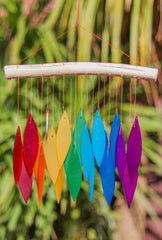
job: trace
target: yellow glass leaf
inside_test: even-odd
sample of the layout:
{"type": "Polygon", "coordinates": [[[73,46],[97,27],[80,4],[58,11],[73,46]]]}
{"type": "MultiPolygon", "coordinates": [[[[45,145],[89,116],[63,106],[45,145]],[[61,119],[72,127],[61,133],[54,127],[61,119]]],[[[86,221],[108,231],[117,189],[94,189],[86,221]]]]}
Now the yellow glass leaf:
{"type": "Polygon", "coordinates": [[[58,176],[59,170],[59,165],[57,155],[57,139],[55,131],[53,126],[52,126],[49,133],[46,144],[45,151],[45,156],[47,168],[51,179],[54,184],[56,183],[56,180],[58,176]]]}
{"type": "Polygon", "coordinates": [[[57,132],[57,143],[58,155],[60,170],[62,167],[66,157],[69,150],[69,149],[71,142],[71,129],[68,117],[66,111],[64,111],[64,112],[59,123],[58,129],[57,132]]]}
{"type": "Polygon", "coordinates": [[[62,192],[63,184],[63,166],[59,171],[59,172],[55,185],[56,194],[57,200],[58,205],[60,202],[62,192]]]}

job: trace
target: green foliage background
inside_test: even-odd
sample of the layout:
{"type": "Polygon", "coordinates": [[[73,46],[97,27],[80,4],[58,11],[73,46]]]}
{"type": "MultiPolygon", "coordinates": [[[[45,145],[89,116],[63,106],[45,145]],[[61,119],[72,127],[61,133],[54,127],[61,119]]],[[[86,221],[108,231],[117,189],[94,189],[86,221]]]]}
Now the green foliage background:
{"type": "MultiPolygon", "coordinates": [[[[35,50],[49,42],[64,32],[77,24],[77,0],[53,0],[49,1],[41,0],[28,1],[12,0],[0,0],[0,239],[15,239],[19,240],[30,239],[121,239],[117,229],[117,220],[120,216],[115,208],[116,201],[123,197],[122,186],[117,177],[115,194],[112,204],[108,206],[103,194],[100,177],[96,168],[94,195],[93,203],[89,202],[88,182],[83,181],[77,202],[74,204],[69,194],[65,177],[61,204],[57,206],[55,191],[46,171],[46,176],[42,206],[38,207],[36,182],[34,182],[29,204],[25,205],[17,187],[14,183],[12,168],[12,157],[17,117],[17,80],[6,81],[2,67],[7,64],[15,64],[35,50]]],[[[79,61],[91,61],[118,62],[135,64],[135,60],[146,66],[161,67],[160,43],[154,38],[158,32],[159,20],[159,12],[158,7],[159,1],[147,0],[80,0],[80,24],[109,42],[114,46],[123,50],[131,56],[130,60],[113,48],[94,38],[88,33],[80,29],[79,56],[79,61]]],[[[140,123],[143,141],[143,148],[142,163],[139,170],[140,179],[145,179],[151,173],[161,177],[162,163],[161,159],[162,149],[159,143],[162,137],[161,110],[159,106],[160,101],[161,85],[142,81],[138,81],[137,92],[137,113],[140,123]]],[[[69,61],[77,61],[77,34],[75,29],[63,37],[47,46],[24,62],[28,64],[35,63],[69,61]]],[[[144,181],[139,181],[135,197],[150,217],[157,220],[158,216],[148,199],[150,196],[160,207],[162,203],[159,195],[144,181]]],[[[128,137],[130,128],[129,105],[129,79],[124,79],[123,129],[126,141],[128,137]]],[[[20,85],[20,122],[22,133],[25,126],[24,110],[25,106],[25,81],[21,80],[20,85]]],[[[87,116],[89,126],[91,130],[92,120],[91,108],[92,82],[90,80],[88,86],[89,96],[88,113],[85,108],[86,98],[86,87],[83,88],[83,111],[87,116]]],[[[111,99],[111,123],[115,113],[115,88],[116,78],[111,83],[112,92],[111,99]]],[[[70,117],[69,81],[66,77],[65,86],[65,107],[70,117]]],[[[58,81],[56,81],[55,104],[55,126],[57,130],[59,118],[58,113],[59,109],[58,98],[58,81]]],[[[33,80],[33,115],[36,121],[37,109],[36,81],[33,80]]],[[[77,113],[80,107],[80,89],[82,80],[85,87],[85,77],[78,79],[77,113]]],[[[103,118],[103,83],[101,83],[101,93],[100,98],[101,114],[103,118]]],[[[106,86],[106,118],[108,115],[108,80],[106,86]]],[[[95,79],[95,94],[94,105],[97,106],[97,79],[95,79]]],[[[45,114],[46,101],[46,87],[44,83],[44,99],[43,114],[45,114]]],[[[120,97],[120,82],[117,78],[119,95],[120,97]]],[[[43,119],[43,129],[45,132],[45,115],[43,119]]],[[[29,110],[30,95],[28,93],[28,112],[29,110]]],[[[109,128],[106,120],[105,127],[109,133],[109,128]]],[[[52,80],[50,84],[50,94],[52,91],[52,80]]],[[[50,114],[50,126],[53,121],[50,114]]],[[[52,110],[51,97],[49,106],[52,110]]],[[[28,84],[28,92],[30,92],[30,84],[28,84]]],[[[132,107],[132,123],[133,121],[133,105],[132,107]]],[[[72,127],[75,121],[72,117],[72,127]]],[[[131,92],[134,96],[134,87],[131,92]]],[[[74,90],[74,78],[73,80],[73,92],[74,90]]],[[[135,207],[133,203],[132,209],[135,207]]]]}

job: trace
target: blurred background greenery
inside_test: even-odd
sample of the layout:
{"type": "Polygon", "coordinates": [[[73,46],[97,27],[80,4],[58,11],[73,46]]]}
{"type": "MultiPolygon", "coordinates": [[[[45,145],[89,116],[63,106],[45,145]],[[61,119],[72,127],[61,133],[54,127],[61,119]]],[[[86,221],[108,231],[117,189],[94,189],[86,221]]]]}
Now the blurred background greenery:
{"type": "MultiPolygon", "coordinates": [[[[73,202],[69,194],[65,177],[63,191],[60,205],[57,205],[55,191],[47,171],[42,206],[38,207],[36,184],[34,180],[31,196],[27,206],[25,204],[14,181],[12,169],[12,155],[16,130],[17,110],[17,80],[6,81],[2,67],[7,64],[15,64],[35,50],[52,40],[68,29],[77,24],[77,0],[0,0],[0,239],[15,239],[19,240],[30,239],[39,239],[43,240],[54,239],[119,239],[123,240],[158,239],[162,238],[160,227],[161,223],[162,189],[161,175],[162,167],[162,96],[162,74],[161,70],[162,62],[162,0],[80,0],[80,24],[128,54],[142,65],[159,68],[159,75],[157,84],[141,80],[137,82],[137,114],[139,118],[143,139],[142,143],[143,147],[142,162],[140,166],[138,185],[131,208],[127,208],[123,195],[122,187],[116,174],[116,188],[111,206],[107,205],[102,190],[101,182],[97,167],[95,177],[94,198],[92,203],[89,202],[88,183],[82,180],[81,190],[76,203],[73,202]]],[[[35,63],[69,61],[77,61],[77,36],[76,28],[63,37],[47,46],[33,56],[27,59],[24,63],[35,63]]],[[[133,60],[127,58],[119,52],[80,29],[79,54],[79,61],[91,61],[118,62],[136,64],[133,60]]],[[[127,142],[130,129],[129,100],[129,79],[124,79],[123,130],[127,142]]],[[[20,125],[23,133],[25,125],[25,80],[20,82],[20,125]]],[[[92,118],[91,109],[92,81],[89,81],[88,87],[89,95],[89,106],[87,114],[85,109],[86,95],[87,90],[83,89],[83,111],[87,116],[89,126],[91,130],[92,118]]],[[[59,118],[58,113],[59,109],[58,98],[58,81],[56,81],[55,96],[55,128],[57,129],[59,118]]],[[[115,113],[115,79],[111,85],[112,92],[111,99],[111,123],[115,113]]],[[[69,81],[65,81],[65,106],[70,117],[69,81]]],[[[33,80],[33,115],[36,121],[37,114],[36,81],[33,80]]],[[[43,130],[45,131],[46,85],[44,83],[43,120],[43,130]]],[[[101,115],[103,118],[103,83],[101,83],[100,103],[101,107],[101,115]]],[[[94,110],[97,105],[97,79],[94,79],[95,87],[94,110]]],[[[108,80],[106,86],[106,118],[108,115],[108,80]]],[[[80,105],[80,93],[77,97],[78,112],[80,105]]],[[[52,91],[52,80],[50,82],[49,96],[52,91]]],[[[105,127],[109,134],[109,128],[105,119],[105,127]]],[[[78,91],[82,79],[78,78],[78,91]]],[[[134,98],[134,87],[132,87],[132,101],[134,98]]],[[[118,89],[120,97],[120,81],[118,81],[118,89]]],[[[133,121],[133,105],[132,107],[132,123],[133,121]]],[[[72,125],[74,128],[74,121],[72,117],[72,125]]],[[[28,84],[28,92],[31,90],[28,84]]],[[[30,100],[28,93],[28,105],[30,100]]],[[[52,121],[50,116],[50,126],[52,121]]]]}

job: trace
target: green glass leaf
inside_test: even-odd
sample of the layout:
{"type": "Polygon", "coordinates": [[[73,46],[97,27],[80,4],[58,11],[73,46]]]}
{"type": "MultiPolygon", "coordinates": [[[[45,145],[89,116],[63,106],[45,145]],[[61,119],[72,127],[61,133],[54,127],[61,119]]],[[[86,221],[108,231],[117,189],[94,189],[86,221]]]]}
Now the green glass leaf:
{"type": "Polygon", "coordinates": [[[82,109],[80,109],[77,119],[76,124],[76,131],[75,129],[76,133],[76,147],[80,161],[81,164],[81,144],[83,129],[86,122],[83,114],[82,109]]]}
{"type": "Polygon", "coordinates": [[[67,166],[66,175],[67,173],[67,180],[70,193],[71,194],[74,201],[75,201],[79,193],[81,185],[82,176],[81,167],[81,163],[78,154],[76,150],[76,147],[73,141],[73,144],[71,152],[67,166]]]}
{"type": "Polygon", "coordinates": [[[70,147],[68,153],[64,162],[64,166],[66,174],[67,174],[67,169],[70,159],[73,148],[74,142],[74,131],[72,130],[71,129],[72,133],[72,138],[70,147]]]}

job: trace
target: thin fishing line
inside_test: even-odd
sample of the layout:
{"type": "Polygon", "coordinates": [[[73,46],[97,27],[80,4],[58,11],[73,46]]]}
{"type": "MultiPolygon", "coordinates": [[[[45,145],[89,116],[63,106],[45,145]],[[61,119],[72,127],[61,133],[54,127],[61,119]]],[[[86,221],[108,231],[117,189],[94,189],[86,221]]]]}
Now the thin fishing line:
{"type": "Polygon", "coordinates": [[[65,75],[63,75],[63,113],[64,111],[64,87],[65,75]]]}
{"type": "Polygon", "coordinates": [[[118,91],[117,86],[117,78],[116,80],[116,114],[118,111],[118,94],[117,89],[118,91]]]}
{"type": "Polygon", "coordinates": [[[103,116],[104,126],[105,124],[105,86],[106,80],[106,76],[104,74],[104,112],[103,116]]]}
{"type": "Polygon", "coordinates": [[[46,44],[38,49],[34,51],[30,54],[17,63],[18,64],[22,63],[24,61],[30,57],[34,55],[41,50],[52,43],[60,38],[65,35],[69,32],[76,28],[78,25],[75,25],[75,26],[71,28],[57,37],[46,44]]]}
{"type": "Polygon", "coordinates": [[[72,127],[72,78],[71,76],[70,83],[70,121],[72,127]]]}
{"type": "Polygon", "coordinates": [[[20,80],[18,76],[18,93],[17,106],[17,127],[19,124],[19,102],[20,92],[19,94],[20,86],[20,80]]]}
{"type": "Polygon", "coordinates": [[[78,0],[78,18],[77,31],[78,29],[77,33],[78,37],[77,38],[77,60],[78,62],[80,58],[79,57],[79,53],[80,53],[79,49],[79,45],[80,33],[80,28],[79,30],[80,22],[80,0],[78,0]]]}
{"type": "Polygon", "coordinates": [[[94,37],[100,40],[111,47],[117,50],[121,53],[126,56],[130,59],[134,61],[136,64],[141,65],[139,62],[126,53],[120,49],[116,47],[110,43],[106,41],[94,33],[90,31],[83,27],[84,26],[79,25],[80,27],[81,28],[85,31],[92,35],[94,37]]]}
{"type": "Polygon", "coordinates": [[[111,75],[109,75],[109,110],[108,119],[109,131],[109,135],[110,133],[110,111],[111,97],[111,75]]]}
{"type": "Polygon", "coordinates": [[[123,76],[121,76],[121,127],[122,125],[122,112],[123,98],[123,76]]]}
{"type": "Polygon", "coordinates": [[[42,127],[43,123],[42,124],[43,121],[43,86],[44,78],[42,74],[41,90],[41,136],[43,133],[43,125],[42,127]]]}
{"type": "Polygon", "coordinates": [[[130,82],[130,129],[132,124],[131,117],[131,104],[132,100],[131,91],[131,79],[130,82]]]}
{"type": "Polygon", "coordinates": [[[98,110],[99,112],[100,110],[100,103],[99,105],[100,99],[100,74],[98,74],[98,108],[97,106],[98,110]]]}
{"type": "Polygon", "coordinates": [[[92,97],[92,125],[93,123],[93,119],[94,105],[94,76],[93,78],[93,84],[92,97]]]}
{"type": "Polygon", "coordinates": [[[81,74],[81,110],[83,108],[83,104],[82,97],[83,90],[82,87],[83,87],[82,84],[83,79],[81,74]]]}
{"type": "Polygon", "coordinates": [[[32,115],[32,76],[31,78],[31,85],[30,98],[30,112],[32,115]]]}
{"type": "Polygon", "coordinates": [[[137,82],[137,78],[135,78],[135,91],[134,104],[134,120],[136,116],[136,90],[137,82]]]}
{"type": "Polygon", "coordinates": [[[59,78],[59,120],[60,118],[60,76],[59,78]]]}
{"type": "Polygon", "coordinates": [[[37,128],[39,128],[39,79],[37,79],[37,128]]]}
{"type": "Polygon", "coordinates": [[[86,122],[88,122],[88,73],[86,76],[86,122]]]}
{"type": "Polygon", "coordinates": [[[25,123],[27,119],[27,91],[28,93],[27,88],[27,81],[26,79],[25,86],[25,123]]]}
{"type": "Polygon", "coordinates": [[[52,95],[52,124],[54,128],[54,95],[55,91],[54,93],[55,89],[55,76],[53,76],[53,82],[52,95]]]}

